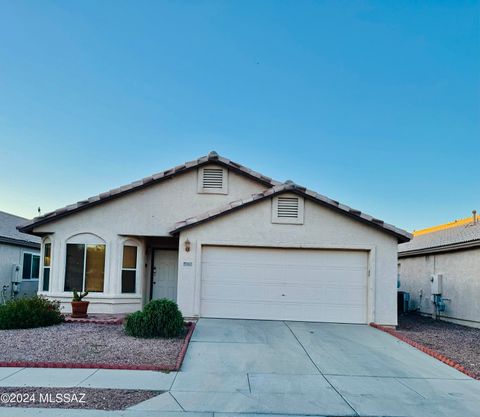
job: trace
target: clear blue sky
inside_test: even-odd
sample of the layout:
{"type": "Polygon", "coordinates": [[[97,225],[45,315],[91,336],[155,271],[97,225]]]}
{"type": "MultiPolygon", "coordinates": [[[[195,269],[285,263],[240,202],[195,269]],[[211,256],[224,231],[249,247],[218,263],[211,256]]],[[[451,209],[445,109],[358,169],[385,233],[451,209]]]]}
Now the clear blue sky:
{"type": "Polygon", "coordinates": [[[214,151],[279,180],[289,179],[410,231],[469,215],[473,208],[480,210],[480,87],[479,2],[451,1],[139,1],[0,1],[0,209],[32,218],[38,205],[46,212],[214,151]]]}

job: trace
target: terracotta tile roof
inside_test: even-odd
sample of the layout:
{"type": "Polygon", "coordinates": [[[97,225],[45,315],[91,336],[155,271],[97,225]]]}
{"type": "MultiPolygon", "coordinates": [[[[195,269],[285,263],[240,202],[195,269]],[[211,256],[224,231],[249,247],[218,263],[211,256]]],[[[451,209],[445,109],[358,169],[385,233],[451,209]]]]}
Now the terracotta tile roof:
{"type": "Polygon", "coordinates": [[[35,227],[87,208],[141,189],[177,175],[210,163],[216,163],[242,175],[246,176],[263,184],[268,187],[272,187],[281,183],[270,178],[219,155],[213,151],[207,155],[166,170],[152,175],[131,183],[88,198],[50,212],[23,223],[18,229],[22,232],[31,233],[35,227]]]}
{"type": "Polygon", "coordinates": [[[195,226],[231,212],[248,206],[255,203],[278,194],[286,192],[292,192],[310,199],[355,219],[368,224],[384,231],[397,237],[400,242],[406,242],[412,238],[411,234],[405,231],[360,211],[349,207],[327,197],[292,182],[288,182],[274,186],[260,193],[253,194],[247,198],[234,201],[224,206],[184,220],[175,224],[175,228],[171,232],[171,234],[176,234],[185,229],[195,226]]]}
{"type": "Polygon", "coordinates": [[[480,223],[471,221],[467,223],[461,222],[457,225],[453,227],[451,226],[430,232],[426,233],[414,234],[413,238],[410,242],[399,245],[399,256],[415,255],[425,253],[432,253],[464,248],[468,246],[480,245],[480,223]]]}
{"type": "Polygon", "coordinates": [[[343,204],[289,181],[281,183],[219,155],[215,152],[211,152],[206,156],[201,157],[134,182],[111,190],[45,214],[23,224],[17,228],[22,232],[31,233],[35,227],[58,219],[79,211],[144,188],[151,185],[209,163],[216,163],[242,175],[246,176],[263,184],[268,188],[261,193],[255,194],[245,199],[232,202],[226,206],[215,209],[201,215],[179,222],[171,233],[174,234],[185,228],[210,220],[215,217],[226,214],[235,209],[241,208],[278,193],[289,191],[298,193],[349,216],[378,228],[396,236],[402,242],[408,241],[411,237],[409,233],[343,204]]]}

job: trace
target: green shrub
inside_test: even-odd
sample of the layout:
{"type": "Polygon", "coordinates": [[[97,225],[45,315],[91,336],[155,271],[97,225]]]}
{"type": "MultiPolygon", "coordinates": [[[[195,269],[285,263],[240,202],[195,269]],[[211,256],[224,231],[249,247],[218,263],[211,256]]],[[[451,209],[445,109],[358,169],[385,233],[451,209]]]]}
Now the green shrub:
{"type": "Polygon", "coordinates": [[[127,316],[125,324],[125,330],[128,335],[136,337],[147,338],[163,337],[167,338],[180,336],[184,330],[184,324],[182,315],[176,303],[167,299],[154,300],[145,305],[143,311],[138,311],[127,316]]]}
{"type": "Polygon", "coordinates": [[[0,329],[19,329],[41,327],[54,325],[63,322],[64,318],[60,311],[59,303],[50,301],[44,297],[34,296],[33,297],[10,300],[5,304],[0,306],[0,329]]]}
{"type": "Polygon", "coordinates": [[[150,337],[151,329],[147,328],[146,320],[145,319],[145,315],[143,311],[138,311],[127,315],[125,323],[125,332],[131,336],[145,338],[150,337]]]}

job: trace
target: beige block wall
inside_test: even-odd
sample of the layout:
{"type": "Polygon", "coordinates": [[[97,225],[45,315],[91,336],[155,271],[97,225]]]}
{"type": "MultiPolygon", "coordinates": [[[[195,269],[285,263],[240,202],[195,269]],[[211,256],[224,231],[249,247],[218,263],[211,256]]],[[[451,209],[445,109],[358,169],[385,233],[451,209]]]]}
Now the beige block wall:
{"type": "Polygon", "coordinates": [[[430,275],[435,274],[443,274],[443,297],[448,299],[446,303],[446,311],[440,314],[445,318],[455,319],[464,324],[480,327],[480,248],[439,254],[425,255],[399,259],[401,285],[400,289],[409,292],[411,297],[411,308],[416,309],[425,314],[433,314],[433,304],[431,300],[431,290],[430,275]]]}

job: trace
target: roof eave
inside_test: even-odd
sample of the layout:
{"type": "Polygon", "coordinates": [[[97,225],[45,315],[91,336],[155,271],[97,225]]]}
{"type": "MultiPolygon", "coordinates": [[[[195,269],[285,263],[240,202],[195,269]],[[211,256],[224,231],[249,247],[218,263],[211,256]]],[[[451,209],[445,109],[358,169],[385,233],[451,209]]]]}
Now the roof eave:
{"type": "Polygon", "coordinates": [[[399,233],[394,230],[390,229],[387,223],[378,224],[375,222],[364,218],[350,211],[345,211],[340,208],[323,201],[310,196],[306,193],[297,193],[303,195],[304,197],[316,202],[324,207],[347,216],[353,219],[361,222],[382,232],[392,235],[396,237],[399,243],[405,243],[410,241],[413,236],[409,233],[405,231],[405,234],[399,233]]]}
{"type": "Polygon", "coordinates": [[[357,210],[347,211],[342,209],[332,204],[315,197],[307,193],[305,188],[294,184],[283,187],[283,188],[278,191],[259,197],[240,205],[228,209],[210,217],[205,218],[195,222],[178,227],[172,230],[170,234],[174,236],[187,229],[194,227],[212,220],[221,216],[227,215],[231,213],[271,197],[284,193],[294,193],[310,200],[327,208],[361,222],[369,226],[373,227],[382,232],[395,236],[400,244],[410,241],[413,236],[407,232],[403,234],[384,226],[386,224],[382,222],[378,224],[362,217],[356,214],[357,210]]]}
{"type": "Polygon", "coordinates": [[[472,249],[470,248],[480,247],[480,239],[471,241],[458,243],[439,246],[427,248],[416,249],[398,252],[398,257],[403,258],[417,256],[433,254],[438,253],[451,252],[459,250],[472,249]]]}
{"type": "MultiPolygon", "coordinates": [[[[167,174],[156,179],[144,178],[143,183],[131,188],[101,197],[93,201],[86,202],[78,207],[69,209],[63,208],[63,211],[59,213],[52,212],[50,216],[36,220],[35,219],[23,225],[17,226],[18,230],[23,233],[39,236],[43,234],[33,232],[35,228],[75,213],[104,203],[122,197],[126,195],[143,189],[151,185],[173,178],[173,177],[198,168],[208,164],[217,164],[226,168],[240,175],[247,177],[268,187],[272,187],[277,181],[262,175],[256,176],[249,173],[243,166],[232,161],[226,162],[226,158],[211,155],[202,157],[196,161],[202,161],[188,166],[189,162],[169,170],[163,171],[167,174]]],[[[111,190],[105,194],[110,193],[115,190],[111,190]]]]}
{"type": "Polygon", "coordinates": [[[40,243],[24,240],[11,238],[0,236],[0,243],[2,243],[16,246],[20,246],[39,249],[40,247],[40,243]]]}

